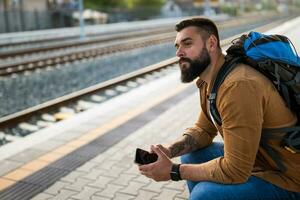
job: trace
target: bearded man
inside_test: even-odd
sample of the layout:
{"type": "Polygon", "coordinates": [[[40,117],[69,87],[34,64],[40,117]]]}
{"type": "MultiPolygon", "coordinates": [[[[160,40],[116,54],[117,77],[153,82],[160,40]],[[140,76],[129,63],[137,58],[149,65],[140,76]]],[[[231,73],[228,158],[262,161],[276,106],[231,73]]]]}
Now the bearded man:
{"type": "Polygon", "coordinates": [[[217,27],[211,20],[204,18],[193,18],[182,21],[176,25],[177,36],[175,42],[176,54],[179,59],[182,83],[190,82],[198,78],[196,83],[200,93],[201,110],[198,119],[193,127],[187,128],[181,137],[176,141],[168,145],[151,145],[151,150],[158,155],[158,160],[152,164],[139,165],[139,169],[142,174],[157,181],[180,180],[187,180],[191,200],[198,200],[203,199],[207,200],[238,199],[248,200],[261,199],[275,200],[280,199],[287,199],[292,200],[300,199],[300,163],[299,154],[291,155],[276,141],[269,144],[276,150],[279,156],[287,158],[283,160],[286,168],[285,172],[280,172],[270,157],[260,146],[260,140],[263,128],[275,128],[293,126],[297,121],[297,117],[286,105],[272,83],[264,76],[250,66],[243,64],[238,64],[229,74],[219,88],[216,103],[222,122],[221,126],[214,124],[209,113],[208,97],[217,74],[226,60],[222,52],[217,27]],[[224,142],[218,143],[212,141],[219,131],[224,142]],[[173,163],[170,159],[181,155],[182,164],[173,163]]]}

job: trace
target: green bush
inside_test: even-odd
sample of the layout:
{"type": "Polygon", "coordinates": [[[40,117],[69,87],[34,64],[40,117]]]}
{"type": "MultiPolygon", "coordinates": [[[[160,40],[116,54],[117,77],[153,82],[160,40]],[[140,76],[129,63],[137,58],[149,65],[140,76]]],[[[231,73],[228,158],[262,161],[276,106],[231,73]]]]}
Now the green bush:
{"type": "Polygon", "coordinates": [[[237,16],[238,12],[238,8],[235,6],[229,4],[225,4],[221,6],[221,12],[224,13],[228,14],[232,16],[237,16]]]}
{"type": "Polygon", "coordinates": [[[262,2],[261,0],[262,9],[265,10],[276,10],[277,8],[276,2],[272,0],[263,0],[262,2]]]}

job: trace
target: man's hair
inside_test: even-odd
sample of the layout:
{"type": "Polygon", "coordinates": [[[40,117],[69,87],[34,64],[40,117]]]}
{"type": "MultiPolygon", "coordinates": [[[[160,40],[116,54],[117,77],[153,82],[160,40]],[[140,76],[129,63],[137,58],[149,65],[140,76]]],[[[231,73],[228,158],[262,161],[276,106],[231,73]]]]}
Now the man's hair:
{"type": "Polygon", "coordinates": [[[178,32],[188,27],[193,26],[197,27],[203,40],[204,40],[208,39],[210,35],[214,35],[217,38],[218,42],[218,46],[220,49],[220,42],[219,38],[218,29],[216,25],[212,20],[205,18],[190,18],[182,21],[175,25],[175,30],[178,32]]]}

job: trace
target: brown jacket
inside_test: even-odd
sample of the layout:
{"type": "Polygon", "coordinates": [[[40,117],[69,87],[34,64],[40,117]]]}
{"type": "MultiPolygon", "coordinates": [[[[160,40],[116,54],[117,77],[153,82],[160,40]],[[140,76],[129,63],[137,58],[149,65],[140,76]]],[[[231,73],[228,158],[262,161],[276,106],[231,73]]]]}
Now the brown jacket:
{"type": "Polygon", "coordinates": [[[285,105],[283,100],[270,81],[264,76],[247,65],[239,64],[226,78],[220,87],[217,94],[217,107],[222,119],[222,126],[215,127],[210,119],[208,111],[208,96],[212,86],[213,81],[218,70],[224,62],[223,54],[219,59],[216,67],[210,73],[203,73],[197,82],[200,92],[201,107],[202,111],[194,127],[186,129],[184,134],[188,134],[194,137],[198,142],[201,148],[211,144],[218,131],[224,139],[224,156],[210,161],[201,165],[202,170],[205,174],[206,180],[216,182],[228,184],[240,183],[244,182],[252,175],[259,177],[280,187],[295,192],[300,192],[300,154],[294,154],[281,147],[279,141],[271,141],[270,146],[278,153],[287,169],[285,173],[280,172],[271,158],[259,145],[263,128],[276,128],[290,126],[295,124],[297,120],[295,116],[285,105]]]}

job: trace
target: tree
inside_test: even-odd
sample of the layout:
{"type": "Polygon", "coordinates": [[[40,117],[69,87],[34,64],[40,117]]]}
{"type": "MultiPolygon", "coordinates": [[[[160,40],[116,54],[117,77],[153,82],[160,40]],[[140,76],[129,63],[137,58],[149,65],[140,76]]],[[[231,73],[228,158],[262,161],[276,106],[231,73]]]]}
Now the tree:
{"type": "Polygon", "coordinates": [[[84,0],[85,8],[88,8],[102,11],[108,13],[111,17],[112,21],[114,21],[116,17],[120,19],[120,17],[129,21],[134,20],[138,20],[149,19],[157,16],[160,14],[160,10],[161,6],[165,3],[166,0],[84,0]]]}
{"type": "Polygon", "coordinates": [[[108,8],[121,7],[125,7],[126,5],[126,0],[84,0],[84,4],[86,8],[96,9],[103,8],[108,8]]]}
{"type": "Polygon", "coordinates": [[[164,4],[166,0],[84,0],[85,7],[88,8],[96,9],[103,8],[120,8],[131,9],[145,7],[160,7],[164,4]]]}
{"type": "Polygon", "coordinates": [[[165,0],[127,0],[130,6],[131,4],[132,8],[145,7],[149,7],[147,8],[153,7],[151,8],[156,7],[161,7],[165,2],[165,0]]]}

